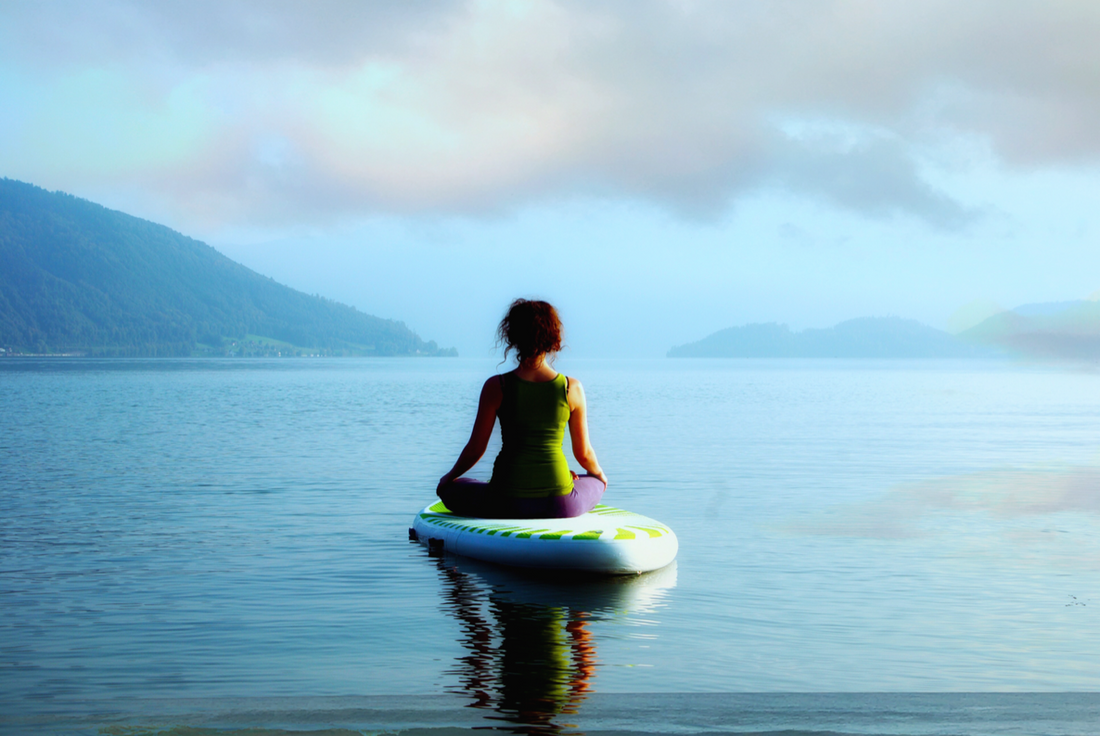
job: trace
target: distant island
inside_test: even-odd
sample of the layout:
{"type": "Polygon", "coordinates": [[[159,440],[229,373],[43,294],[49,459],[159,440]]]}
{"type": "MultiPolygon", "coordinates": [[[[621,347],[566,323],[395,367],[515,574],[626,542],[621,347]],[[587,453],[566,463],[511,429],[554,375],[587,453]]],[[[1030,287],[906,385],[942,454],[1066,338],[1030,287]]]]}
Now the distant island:
{"type": "Polygon", "coordinates": [[[808,329],[798,332],[791,331],[787,325],[775,323],[751,324],[718,331],[698,341],[672,348],[667,357],[782,358],[957,358],[992,357],[1000,353],[996,348],[968,343],[947,333],[915,321],[896,317],[851,319],[828,329],[808,329]]]}
{"type": "Polygon", "coordinates": [[[720,330],[698,341],[675,347],[668,351],[668,357],[762,358],[890,358],[922,359],[947,358],[1014,358],[1049,360],[1100,361],[1100,300],[1090,300],[1029,304],[996,313],[968,329],[953,335],[915,321],[896,317],[851,319],[826,329],[809,329],[793,333],[786,324],[758,323],[720,330]]]}
{"type": "Polygon", "coordinates": [[[440,349],[434,341],[424,341],[403,323],[362,313],[353,307],[291,289],[238,264],[207,245],[162,226],[59,192],[49,192],[34,185],[0,178],[0,354],[78,354],[92,356],[181,356],[204,355],[261,356],[328,355],[401,356],[456,356],[455,348],[440,349]]]}
{"type": "Polygon", "coordinates": [[[1089,299],[1050,303],[1027,304],[997,313],[957,335],[960,339],[976,344],[994,346],[1021,357],[1043,360],[1096,361],[1100,359],[1100,292],[1089,299]]]}

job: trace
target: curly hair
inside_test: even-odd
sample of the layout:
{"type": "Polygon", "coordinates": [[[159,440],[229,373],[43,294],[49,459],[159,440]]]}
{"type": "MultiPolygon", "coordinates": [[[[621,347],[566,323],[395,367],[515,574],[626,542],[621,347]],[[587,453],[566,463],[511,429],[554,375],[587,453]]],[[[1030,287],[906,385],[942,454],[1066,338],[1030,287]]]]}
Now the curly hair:
{"type": "Polygon", "coordinates": [[[506,361],[510,350],[516,350],[520,363],[538,356],[559,351],[562,345],[562,324],[556,309],[545,301],[528,300],[520,298],[512,302],[507,313],[500,323],[497,330],[498,343],[505,346],[504,357],[506,361]]]}

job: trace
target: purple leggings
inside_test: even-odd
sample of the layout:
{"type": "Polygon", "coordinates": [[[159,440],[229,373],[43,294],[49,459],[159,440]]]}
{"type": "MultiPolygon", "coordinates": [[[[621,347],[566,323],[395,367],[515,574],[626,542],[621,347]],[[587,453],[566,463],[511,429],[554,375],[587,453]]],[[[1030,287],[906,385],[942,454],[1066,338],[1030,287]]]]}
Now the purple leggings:
{"type": "Polygon", "coordinates": [[[570,494],[540,498],[517,498],[494,494],[486,482],[464,477],[456,479],[438,491],[438,495],[449,510],[458,516],[489,518],[566,518],[579,516],[589,511],[598,504],[606,488],[605,484],[595,476],[583,475],[576,478],[570,494]]]}

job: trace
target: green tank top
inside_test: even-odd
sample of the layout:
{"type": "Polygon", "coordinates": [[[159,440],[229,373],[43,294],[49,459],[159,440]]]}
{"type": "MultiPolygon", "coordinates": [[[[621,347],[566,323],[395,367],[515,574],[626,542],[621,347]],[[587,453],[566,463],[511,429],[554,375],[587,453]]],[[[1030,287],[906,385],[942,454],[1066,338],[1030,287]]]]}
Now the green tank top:
{"type": "Polygon", "coordinates": [[[491,484],[498,493],[513,497],[535,498],[569,494],[574,486],[563,448],[564,433],[570,414],[567,397],[567,379],[560,372],[553,380],[546,382],[526,382],[510,372],[502,376],[502,400],[498,413],[501,429],[502,447],[494,463],[491,484]]]}

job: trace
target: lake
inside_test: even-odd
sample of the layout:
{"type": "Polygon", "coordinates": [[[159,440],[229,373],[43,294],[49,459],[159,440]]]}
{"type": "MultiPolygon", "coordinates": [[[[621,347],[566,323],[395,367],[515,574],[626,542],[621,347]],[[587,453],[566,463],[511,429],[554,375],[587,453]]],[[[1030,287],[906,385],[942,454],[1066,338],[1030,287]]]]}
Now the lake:
{"type": "MultiPolygon", "coordinates": [[[[459,733],[487,727],[524,733],[735,732],[951,734],[1093,734],[1100,710],[1100,371],[961,361],[560,360],[558,367],[586,385],[593,442],[611,482],[604,501],[656,518],[676,530],[681,549],[674,565],[650,575],[606,580],[550,580],[426,552],[406,531],[469,436],[480,384],[501,367],[493,360],[449,359],[119,360],[0,359],[0,730],[4,733],[100,733],[347,732],[459,733]]],[[[495,445],[471,475],[487,479],[495,445]]]]}

